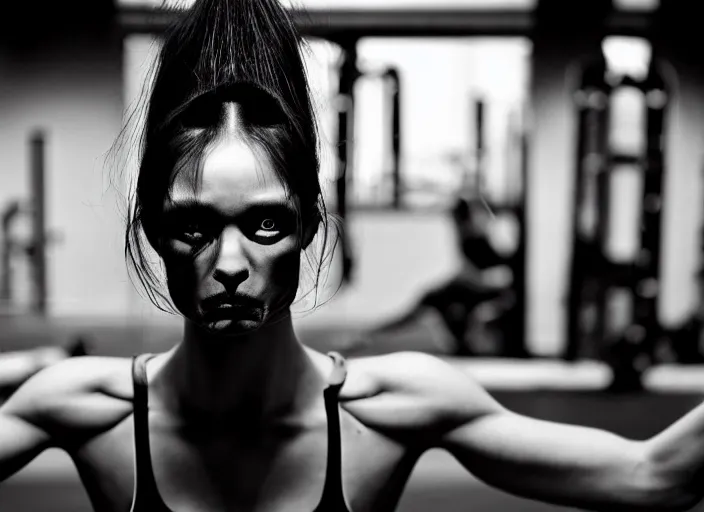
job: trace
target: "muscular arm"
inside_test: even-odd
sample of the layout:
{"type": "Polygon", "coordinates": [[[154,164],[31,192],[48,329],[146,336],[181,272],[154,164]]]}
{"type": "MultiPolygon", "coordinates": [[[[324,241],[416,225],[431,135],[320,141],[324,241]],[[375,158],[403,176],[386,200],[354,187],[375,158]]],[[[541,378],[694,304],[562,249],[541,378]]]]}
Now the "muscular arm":
{"type": "Polygon", "coordinates": [[[129,386],[120,386],[113,377],[121,371],[127,375],[128,369],[120,360],[109,358],[85,357],[57,363],[37,373],[21,386],[0,408],[0,481],[5,480],[21,469],[47,448],[56,447],[67,450],[80,444],[99,432],[104,431],[114,425],[131,412],[131,399],[129,386]]]}
{"type": "Polygon", "coordinates": [[[5,480],[24,467],[43,451],[51,446],[51,439],[47,432],[12,413],[0,410],[0,481],[5,480]]]}
{"type": "Polygon", "coordinates": [[[701,483],[704,479],[704,405],[699,405],[671,426],[649,440],[645,443],[649,460],[657,470],[658,479],[670,489],[675,489],[678,496],[687,496],[692,504],[699,502],[704,496],[704,487],[701,483]]]}
{"type": "Polygon", "coordinates": [[[42,347],[33,349],[0,353],[0,397],[5,397],[10,395],[20,386],[33,375],[49,365],[54,364],[69,356],[61,347],[42,347]]]}
{"type": "Polygon", "coordinates": [[[409,441],[446,449],[469,471],[489,485],[522,497],[591,510],[686,510],[694,505],[702,494],[700,482],[704,459],[704,407],[700,407],[661,434],[647,441],[632,441],[602,430],[543,421],[519,415],[506,409],[466,375],[438,359],[423,354],[397,354],[359,363],[358,377],[350,374],[350,387],[343,391],[343,398],[351,400],[345,406],[364,423],[409,441]]]}
{"type": "Polygon", "coordinates": [[[453,454],[464,467],[487,483],[508,492],[524,497],[589,510],[687,510],[686,506],[694,504],[693,497],[657,473],[648,457],[645,443],[634,441],[597,429],[554,423],[521,416],[503,409],[486,413],[445,435],[437,444],[453,454]]]}

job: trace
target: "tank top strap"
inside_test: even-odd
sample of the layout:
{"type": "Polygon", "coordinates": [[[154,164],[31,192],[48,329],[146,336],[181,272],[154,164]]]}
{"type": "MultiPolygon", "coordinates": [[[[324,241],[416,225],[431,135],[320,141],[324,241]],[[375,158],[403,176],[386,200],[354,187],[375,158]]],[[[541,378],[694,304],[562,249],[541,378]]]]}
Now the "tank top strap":
{"type": "Polygon", "coordinates": [[[328,385],[324,392],[324,399],[327,416],[328,432],[328,448],[326,478],[322,497],[319,506],[316,510],[333,510],[338,511],[347,510],[344,495],[342,481],[341,446],[341,431],[339,407],[339,393],[345,381],[347,374],[347,367],[345,359],[339,354],[334,351],[327,354],[333,360],[333,368],[328,378],[328,385]]]}
{"type": "Polygon", "coordinates": [[[338,393],[344,384],[347,374],[347,364],[345,358],[337,352],[330,352],[326,355],[332,359],[333,364],[333,368],[328,377],[328,389],[334,389],[335,393],[338,393]]]}
{"type": "Polygon", "coordinates": [[[146,364],[155,355],[151,354],[141,354],[133,357],[132,372],[134,396],[133,415],[134,422],[135,478],[135,500],[138,495],[149,497],[158,497],[157,485],[154,477],[151,456],[149,436],[149,393],[146,364]]]}

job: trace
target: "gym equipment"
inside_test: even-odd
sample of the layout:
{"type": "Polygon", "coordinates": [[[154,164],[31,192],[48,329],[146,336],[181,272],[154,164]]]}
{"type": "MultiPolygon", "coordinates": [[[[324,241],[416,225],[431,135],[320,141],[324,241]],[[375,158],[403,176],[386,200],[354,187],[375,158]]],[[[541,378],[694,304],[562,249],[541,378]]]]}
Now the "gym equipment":
{"type": "Polygon", "coordinates": [[[0,248],[0,300],[3,305],[10,305],[13,297],[13,293],[11,269],[11,260],[16,248],[16,244],[12,237],[11,229],[16,219],[22,211],[22,207],[20,201],[11,201],[4,209],[1,216],[1,235],[2,245],[0,248]]]}
{"type": "MultiPolygon", "coordinates": [[[[348,189],[353,186],[354,150],[354,113],[355,103],[354,88],[357,81],[362,77],[377,76],[389,84],[389,99],[392,121],[392,165],[393,189],[392,206],[398,210],[402,205],[402,178],[400,170],[401,140],[400,125],[400,112],[401,84],[398,71],[390,66],[379,73],[361,71],[357,64],[357,39],[343,39],[335,41],[341,48],[341,60],[339,64],[339,79],[336,103],[338,112],[336,194],[337,212],[344,224],[348,211],[348,189]]],[[[349,282],[353,272],[353,250],[348,236],[344,230],[340,241],[343,264],[342,271],[342,282],[349,282]]]]}
{"type": "Polygon", "coordinates": [[[663,332],[657,317],[659,291],[662,189],[664,170],[663,131],[669,96],[665,81],[659,71],[657,59],[653,58],[646,76],[641,79],[626,75],[616,77],[608,68],[602,54],[597,60],[584,68],[579,89],[574,95],[578,113],[578,138],[574,217],[573,222],[573,252],[570,276],[567,343],[564,358],[570,361],[577,359],[585,347],[596,347],[596,357],[605,359],[614,369],[613,389],[630,389],[640,387],[640,374],[654,361],[654,349],[663,332]],[[612,176],[623,166],[638,169],[643,179],[643,191],[640,218],[640,248],[635,260],[626,262],[615,262],[606,254],[610,212],[609,196],[612,176]],[[634,88],[642,94],[645,107],[645,147],[642,154],[623,154],[614,152],[608,143],[614,93],[625,87],[634,88]],[[613,292],[629,295],[633,310],[626,328],[617,333],[607,332],[608,314],[607,305],[613,292]],[[585,221],[588,211],[594,216],[592,222],[585,221]],[[584,319],[591,310],[593,318],[591,322],[584,319]]]}
{"type": "Polygon", "coordinates": [[[34,302],[33,307],[35,312],[42,315],[46,314],[47,284],[46,257],[46,237],[45,214],[46,197],[45,186],[45,135],[42,131],[38,130],[30,137],[31,179],[32,195],[31,200],[32,208],[31,208],[33,240],[28,248],[28,254],[32,263],[34,290],[34,302]]]}
{"type": "Polygon", "coordinates": [[[37,130],[29,137],[30,167],[30,184],[31,196],[28,202],[13,200],[6,206],[2,214],[2,244],[0,248],[0,299],[6,305],[11,306],[14,299],[11,270],[11,260],[14,254],[23,253],[28,258],[31,272],[32,288],[32,297],[31,312],[44,316],[47,312],[47,279],[46,250],[48,245],[56,240],[56,236],[47,233],[45,207],[46,203],[45,178],[45,156],[46,134],[41,130],[37,130]],[[23,215],[29,215],[31,223],[31,240],[25,244],[14,239],[12,233],[12,227],[23,215]]]}

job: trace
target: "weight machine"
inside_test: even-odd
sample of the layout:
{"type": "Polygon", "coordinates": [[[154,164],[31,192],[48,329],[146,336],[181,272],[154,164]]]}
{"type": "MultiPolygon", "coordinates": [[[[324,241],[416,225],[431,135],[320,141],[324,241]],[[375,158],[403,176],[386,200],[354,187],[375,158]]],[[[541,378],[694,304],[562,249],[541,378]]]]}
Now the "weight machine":
{"type": "Polygon", "coordinates": [[[587,354],[607,361],[614,370],[613,389],[630,389],[640,387],[640,375],[654,360],[656,347],[663,333],[658,317],[660,266],[662,192],[665,171],[664,164],[663,132],[670,95],[656,59],[652,58],[646,77],[614,76],[603,55],[583,69],[580,85],[574,96],[578,114],[578,137],[571,268],[569,287],[567,345],[563,357],[571,362],[581,356],[587,347],[595,347],[596,354],[587,354]],[[640,246],[633,261],[615,261],[606,253],[612,209],[609,200],[613,175],[625,167],[637,169],[644,182],[639,222],[640,246]],[[644,133],[645,147],[642,154],[625,154],[614,151],[609,142],[609,134],[612,127],[612,103],[615,93],[627,87],[633,88],[642,94],[645,113],[644,133]],[[607,307],[615,292],[628,297],[632,310],[625,327],[617,332],[609,332],[610,311],[607,307]]]}
{"type": "Polygon", "coordinates": [[[31,198],[27,203],[17,200],[11,201],[2,212],[0,256],[0,301],[10,307],[14,301],[14,295],[12,269],[12,260],[17,255],[23,255],[28,259],[31,273],[32,312],[39,315],[45,315],[47,311],[47,281],[46,248],[54,239],[47,233],[45,208],[46,202],[45,179],[45,154],[46,136],[43,131],[38,130],[31,135],[29,141],[30,163],[30,180],[31,198]],[[24,215],[30,216],[31,225],[31,238],[27,243],[16,240],[13,234],[13,226],[24,215]]]}
{"type": "MultiPolygon", "coordinates": [[[[393,196],[392,203],[394,208],[400,208],[402,200],[400,191],[402,186],[400,169],[401,151],[400,117],[401,113],[401,82],[398,71],[393,66],[378,72],[370,71],[364,72],[359,69],[357,62],[357,38],[335,40],[341,50],[341,57],[338,64],[339,74],[338,92],[335,104],[338,106],[337,138],[336,201],[338,214],[344,224],[348,213],[348,189],[353,186],[354,144],[354,122],[355,102],[354,89],[358,80],[365,77],[381,78],[389,87],[387,101],[390,105],[392,122],[391,172],[393,181],[393,196]]],[[[353,272],[353,250],[348,236],[343,230],[341,241],[342,265],[342,282],[349,282],[353,272]]]]}

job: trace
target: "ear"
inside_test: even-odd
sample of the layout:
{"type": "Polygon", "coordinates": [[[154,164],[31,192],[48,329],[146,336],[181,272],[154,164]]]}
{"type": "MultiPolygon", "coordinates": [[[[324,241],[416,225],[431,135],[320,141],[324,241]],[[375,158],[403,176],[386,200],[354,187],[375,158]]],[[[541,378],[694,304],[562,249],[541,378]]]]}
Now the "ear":
{"type": "Polygon", "coordinates": [[[321,221],[320,213],[316,210],[303,230],[302,247],[304,250],[307,249],[310,244],[313,240],[317,232],[320,225],[321,221]]]}

